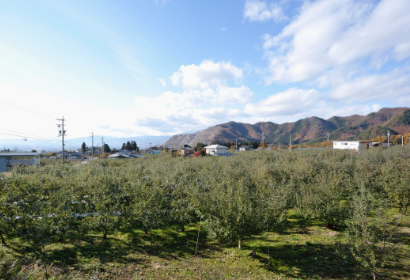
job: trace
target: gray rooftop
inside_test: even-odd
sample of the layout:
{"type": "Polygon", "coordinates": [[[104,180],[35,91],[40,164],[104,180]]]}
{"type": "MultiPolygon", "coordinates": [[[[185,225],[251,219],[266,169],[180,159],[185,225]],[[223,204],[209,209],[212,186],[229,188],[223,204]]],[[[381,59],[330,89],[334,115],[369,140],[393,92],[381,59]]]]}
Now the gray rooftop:
{"type": "Polygon", "coordinates": [[[40,153],[5,153],[1,152],[0,155],[1,156],[5,156],[9,157],[10,156],[36,156],[42,154],[40,153]]]}

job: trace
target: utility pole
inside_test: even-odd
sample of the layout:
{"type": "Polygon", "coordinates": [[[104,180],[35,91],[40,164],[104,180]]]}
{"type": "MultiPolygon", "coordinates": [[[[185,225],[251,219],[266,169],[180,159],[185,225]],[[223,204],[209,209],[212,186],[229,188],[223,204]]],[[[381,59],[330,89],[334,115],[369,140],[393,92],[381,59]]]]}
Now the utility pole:
{"type": "Polygon", "coordinates": [[[61,124],[57,124],[58,128],[62,127],[61,128],[61,130],[59,130],[59,136],[63,137],[62,138],[62,162],[64,165],[64,137],[66,132],[65,127],[64,120],[65,122],[64,115],[62,119],[57,119],[57,120],[62,122],[61,124]]]}
{"type": "Polygon", "coordinates": [[[236,151],[238,151],[238,144],[237,143],[238,139],[236,139],[236,151]]]}
{"type": "Polygon", "coordinates": [[[402,148],[404,145],[404,136],[402,134],[402,148]]]}
{"type": "Polygon", "coordinates": [[[290,136],[290,147],[289,145],[290,152],[292,150],[291,145],[292,147],[291,140],[291,133],[290,136]]]}
{"type": "Polygon", "coordinates": [[[101,138],[101,142],[102,146],[100,147],[102,147],[101,151],[102,155],[104,153],[104,149],[103,136],[101,138]]]}
{"type": "Polygon", "coordinates": [[[92,131],[91,135],[92,139],[92,152],[91,150],[92,156],[92,161],[93,159],[94,149],[93,145],[93,141],[94,135],[92,131]]]}
{"type": "Polygon", "coordinates": [[[327,132],[327,141],[329,141],[329,132],[327,132]]]}
{"type": "Polygon", "coordinates": [[[150,153],[152,150],[151,146],[151,142],[148,144],[150,145],[149,149],[150,153]]]}
{"type": "Polygon", "coordinates": [[[389,141],[390,133],[388,129],[387,135],[388,143],[388,148],[390,146],[389,143],[389,141]]]}

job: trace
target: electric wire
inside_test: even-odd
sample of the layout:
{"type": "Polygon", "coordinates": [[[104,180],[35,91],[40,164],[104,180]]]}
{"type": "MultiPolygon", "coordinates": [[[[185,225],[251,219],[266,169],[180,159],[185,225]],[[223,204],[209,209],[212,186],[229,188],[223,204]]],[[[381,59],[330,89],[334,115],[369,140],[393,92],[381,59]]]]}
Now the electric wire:
{"type": "Polygon", "coordinates": [[[45,113],[39,112],[30,108],[20,105],[4,99],[0,98],[0,103],[7,105],[14,108],[19,109],[24,111],[45,116],[49,118],[53,118],[51,116],[45,113]]]}

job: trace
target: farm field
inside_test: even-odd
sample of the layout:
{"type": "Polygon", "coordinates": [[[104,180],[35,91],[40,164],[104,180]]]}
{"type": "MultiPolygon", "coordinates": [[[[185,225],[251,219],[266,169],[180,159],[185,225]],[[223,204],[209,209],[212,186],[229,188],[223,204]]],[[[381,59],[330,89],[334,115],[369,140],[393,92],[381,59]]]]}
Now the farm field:
{"type": "Polygon", "coordinates": [[[0,222],[0,231],[3,243],[0,247],[0,279],[343,279],[410,279],[410,219],[408,211],[410,191],[410,148],[394,147],[388,149],[374,149],[355,152],[333,150],[252,152],[239,153],[232,157],[172,158],[168,155],[158,155],[130,160],[99,160],[85,165],[49,164],[40,168],[17,168],[0,180],[0,212],[5,217],[0,222]]]}

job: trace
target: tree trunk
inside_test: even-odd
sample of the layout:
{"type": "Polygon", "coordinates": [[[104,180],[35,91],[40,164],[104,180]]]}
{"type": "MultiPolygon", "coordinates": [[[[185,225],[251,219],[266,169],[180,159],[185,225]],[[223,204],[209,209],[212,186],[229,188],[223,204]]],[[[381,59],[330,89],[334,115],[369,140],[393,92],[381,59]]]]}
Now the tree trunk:
{"type": "Polygon", "coordinates": [[[0,231],[0,235],[2,244],[6,244],[6,243],[3,236],[1,232],[0,231]]]}
{"type": "Polygon", "coordinates": [[[103,239],[107,239],[107,231],[108,230],[104,229],[103,239]]]}
{"type": "Polygon", "coordinates": [[[147,229],[145,227],[144,229],[144,234],[147,235],[148,233],[147,229]]]}
{"type": "Polygon", "coordinates": [[[185,232],[184,225],[183,223],[181,226],[181,231],[184,232],[185,232]]]}
{"type": "Polygon", "coordinates": [[[63,242],[63,236],[61,235],[60,234],[58,242],[63,242]]]}
{"type": "Polygon", "coordinates": [[[242,241],[243,240],[239,239],[238,246],[239,249],[241,249],[242,245],[242,241]]]}
{"type": "Polygon", "coordinates": [[[373,274],[373,280],[376,280],[376,274],[373,274]]]}

